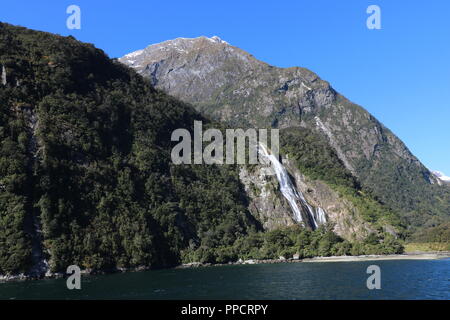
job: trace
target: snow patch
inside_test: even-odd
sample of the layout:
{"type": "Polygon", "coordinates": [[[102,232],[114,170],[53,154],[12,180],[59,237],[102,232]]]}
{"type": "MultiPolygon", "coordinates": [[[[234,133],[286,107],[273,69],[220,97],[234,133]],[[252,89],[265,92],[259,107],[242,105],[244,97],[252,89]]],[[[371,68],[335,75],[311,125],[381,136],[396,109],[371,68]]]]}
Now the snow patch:
{"type": "Polygon", "coordinates": [[[144,49],[140,49],[142,50],[138,50],[125,55],[123,58],[127,58],[128,59],[133,58],[140,55],[144,52],[144,49]]]}
{"type": "Polygon", "coordinates": [[[223,40],[219,37],[215,35],[216,36],[214,36],[210,38],[207,39],[209,40],[216,43],[221,43],[228,44],[227,42],[223,40]]]}
{"type": "Polygon", "coordinates": [[[450,177],[445,175],[445,174],[439,171],[432,171],[433,174],[440,180],[446,182],[450,182],[450,177]]]}
{"type": "Polygon", "coordinates": [[[302,82],[301,81],[301,85],[306,88],[306,89],[310,91],[311,90],[313,90],[311,88],[307,86],[302,82]]]}

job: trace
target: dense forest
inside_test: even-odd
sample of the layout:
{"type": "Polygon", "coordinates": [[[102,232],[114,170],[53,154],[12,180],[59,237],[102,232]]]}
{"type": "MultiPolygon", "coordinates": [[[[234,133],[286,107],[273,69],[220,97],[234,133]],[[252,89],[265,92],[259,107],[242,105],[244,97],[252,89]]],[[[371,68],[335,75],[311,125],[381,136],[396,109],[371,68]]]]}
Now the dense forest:
{"type": "Polygon", "coordinates": [[[33,223],[39,215],[42,226],[43,253],[53,271],[62,270],[70,264],[76,264],[88,269],[103,269],[143,265],[150,266],[166,266],[180,263],[180,249],[206,242],[211,246],[232,244],[238,237],[257,227],[246,209],[246,200],[239,183],[235,169],[231,166],[172,166],[170,161],[171,133],[176,128],[191,128],[194,120],[205,120],[190,107],[150,87],[146,81],[123,65],[107,58],[103,52],[88,44],[83,44],[70,37],[63,37],[0,24],[0,64],[5,67],[7,83],[0,88],[0,133],[1,137],[0,162],[0,273],[25,272],[32,262],[33,223]]]}
{"type": "MultiPolygon", "coordinates": [[[[401,243],[392,237],[373,234],[366,241],[350,243],[334,234],[330,225],[313,231],[298,227],[264,232],[260,224],[248,211],[248,200],[239,178],[239,167],[231,165],[173,165],[170,160],[172,130],[179,128],[192,129],[194,120],[210,123],[190,106],[153,88],[136,72],[109,58],[93,45],[81,43],[70,37],[63,37],[0,23],[0,66],[4,80],[0,87],[0,274],[26,272],[41,259],[48,260],[51,271],[63,271],[69,265],[75,264],[89,270],[109,270],[139,266],[162,267],[193,261],[224,263],[242,258],[271,258],[298,253],[302,256],[402,252],[401,243]]],[[[368,208],[366,219],[376,221],[382,219],[398,224],[394,215],[377,204],[363,200],[354,190],[358,190],[357,181],[325,155],[323,161],[315,164],[301,156],[303,148],[310,148],[305,134],[306,145],[291,149],[285,145],[285,151],[296,154],[303,170],[343,189],[368,208]]],[[[288,134],[286,138],[299,139],[288,134]]]]}

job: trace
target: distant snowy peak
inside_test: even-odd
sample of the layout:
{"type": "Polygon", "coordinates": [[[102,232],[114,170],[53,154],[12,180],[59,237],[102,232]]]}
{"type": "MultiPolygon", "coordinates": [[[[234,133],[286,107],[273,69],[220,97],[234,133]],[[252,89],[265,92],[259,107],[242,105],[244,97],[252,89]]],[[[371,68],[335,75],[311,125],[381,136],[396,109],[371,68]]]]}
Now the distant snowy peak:
{"type": "Polygon", "coordinates": [[[145,68],[150,63],[159,59],[164,59],[171,54],[182,55],[187,54],[195,48],[217,47],[218,46],[222,47],[226,46],[230,47],[229,43],[216,36],[209,37],[203,36],[195,38],[184,38],[180,37],[172,40],[168,40],[163,42],[150,45],[144,49],[138,50],[127,54],[120,58],[119,61],[135,68],[139,71],[140,68],[145,68]]]}
{"type": "Polygon", "coordinates": [[[180,37],[172,40],[168,40],[163,42],[150,45],[144,49],[138,50],[125,55],[120,59],[132,59],[142,55],[146,53],[146,51],[152,51],[156,49],[163,49],[167,50],[172,49],[183,49],[187,46],[192,46],[193,44],[202,40],[206,40],[211,43],[220,44],[225,44],[229,45],[229,43],[223,40],[217,36],[208,37],[204,36],[201,36],[196,38],[184,38],[180,37]]]}
{"type": "Polygon", "coordinates": [[[228,44],[229,43],[223,40],[219,37],[218,36],[214,36],[210,38],[207,38],[208,40],[218,43],[228,44]]]}
{"type": "Polygon", "coordinates": [[[131,66],[134,66],[136,62],[136,59],[140,57],[144,52],[144,49],[140,49],[142,50],[138,50],[125,55],[123,57],[119,59],[119,61],[124,62],[125,62],[131,66]]]}
{"type": "Polygon", "coordinates": [[[439,171],[432,171],[433,174],[440,180],[447,183],[450,183],[450,177],[447,176],[443,173],[439,171]]]}
{"type": "Polygon", "coordinates": [[[227,44],[229,43],[223,40],[219,37],[215,35],[211,37],[202,36],[195,38],[186,38],[180,37],[172,40],[168,40],[161,43],[151,45],[150,47],[153,46],[157,46],[163,44],[183,43],[189,43],[196,42],[202,40],[207,40],[213,43],[216,43],[227,44]]]}
{"type": "Polygon", "coordinates": [[[127,59],[133,58],[142,54],[145,51],[142,49],[140,50],[138,50],[125,55],[124,58],[129,58],[127,59]]]}

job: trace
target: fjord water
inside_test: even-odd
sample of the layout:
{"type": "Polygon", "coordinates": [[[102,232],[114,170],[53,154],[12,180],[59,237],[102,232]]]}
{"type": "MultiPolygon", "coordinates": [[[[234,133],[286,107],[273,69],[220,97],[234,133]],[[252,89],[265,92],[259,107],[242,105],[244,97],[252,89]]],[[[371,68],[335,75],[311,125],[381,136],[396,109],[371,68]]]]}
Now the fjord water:
{"type": "Polygon", "coordinates": [[[65,279],[56,279],[6,283],[0,284],[0,299],[289,299],[450,299],[450,258],[440,260],[403,260],[344,262],[326,262],[220,266],[189,269],[175,269],[82,277],[82,290],[67,290],[65,279]],[[378,265],[381,269],[381,290],[368,290],[365,282],[369,276],[366,272],[368,265],[378,265]]]}

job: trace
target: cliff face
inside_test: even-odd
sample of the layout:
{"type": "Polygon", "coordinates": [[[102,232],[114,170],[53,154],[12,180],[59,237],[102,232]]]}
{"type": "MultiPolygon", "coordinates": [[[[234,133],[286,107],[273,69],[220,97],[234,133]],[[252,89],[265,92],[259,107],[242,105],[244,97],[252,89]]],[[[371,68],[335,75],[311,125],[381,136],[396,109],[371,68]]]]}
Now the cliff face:
{"type": "MultiPolygon", "coordinates": [[[[291,174],[292,179],[297,191],[302,193],[309,205],[316,209],[319,208],[323,209],[327,221],[333,224],[333,231],[341,237],[350,241],[364,239],[369,233],[376,232],[376,228],[362,218],[360,212],[351,202],[344,198],[327,184],[319,180],[314,180],[309,178],[302,174],[290,160],[284,159],[283,163],[291,174]]],[[[283,196],[279,189],[279,183],[276,178],[267,167],[257,165],[251,168],[242,167],[240,173],[240,178],[250,199],[249,210],[261,223],[265,230],[273,230],[282,227],[295,225],[297,223],[293,217],[292,209],[287,201],[283,196]]],[[[391,225],[388,228],[394,229],[391,225]]]]}
{"type": "Polygon", "coordinates": [[[312,130],[326,138],[348,170],[360,180],[363,186],[373,192],[376,197],[402,214],[414,226],[422,226],[430,222],[437,223],[448,219],[450,214],[450,193],[448,188],[442,188],[438,180],[408,149],[403,142],[364,109],[354,104],[338,93],[325,81],[312,72],[303,68],[278,68],[257,60],[251,55],[216,37],[210,38],[200,37],[192,39],[180,38],[153,45],[120,58],[121,62],[133,68],[151,80],[152,84],[174,96],[194,105],[197,110],[209,116],[226,122],[231,126],[254,127],[275,127],[279,128],[302,127],[312,130]]]}

